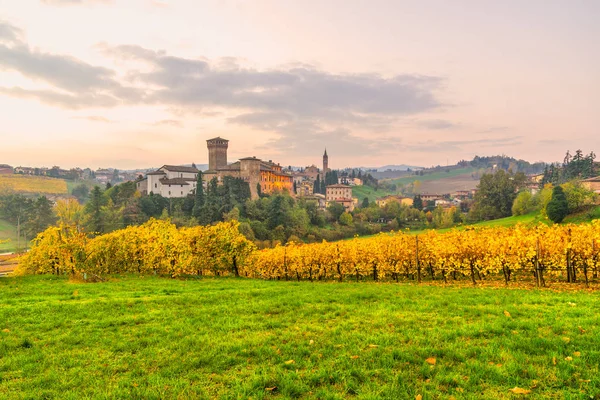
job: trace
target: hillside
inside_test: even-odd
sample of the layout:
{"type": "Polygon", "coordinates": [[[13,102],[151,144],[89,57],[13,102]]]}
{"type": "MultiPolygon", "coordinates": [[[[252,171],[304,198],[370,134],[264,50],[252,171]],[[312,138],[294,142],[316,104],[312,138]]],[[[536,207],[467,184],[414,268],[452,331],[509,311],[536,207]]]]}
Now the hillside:
{"type": "Polygon", "coordinates": [[[0,253],[9,252],[14,251],[16,244],[16,229],[13,225],[8,222],[4,220],[0,219],[0,241],[4,240],[9,239],[10,241],[6,243],[0,243],[0,253]]]}
{"type": "Polygon", "coordinates": [[[0,175],[0,193],[5,192],[30,193],[30,194],[63,195],[68,193],[67,184],[65,180],[61,179],[36,176],[12,175],[0,175]]]}
{"type": "Polygon", "coordinates": [[[378,198],[393,194],[397,194],[399,192],[388,191],[381,189],[374,190],[371,186],[356,186],[352,187],[352,196],[358,198],[359,202],[359,206],[361,204],[365,197],[369,197],[369,202],[372,203],[378,198]]]}

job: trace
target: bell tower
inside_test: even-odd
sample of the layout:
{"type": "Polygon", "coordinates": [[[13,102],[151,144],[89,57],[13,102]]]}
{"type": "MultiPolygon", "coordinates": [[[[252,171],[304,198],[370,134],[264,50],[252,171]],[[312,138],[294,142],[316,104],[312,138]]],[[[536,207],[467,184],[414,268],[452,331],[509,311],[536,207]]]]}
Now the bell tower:
{"type": "Polygon", "coordinates": [[[323,173],[325,173],[329,171],[328,164],[328,157],[326,149],[325,150],[323,157],[323,173]]]}
{"type": "Polygon", "coordinates": [[[209,170],[214,171],[219,168],[227,166],[227,158],[228,140],[218,137],[211,139],[207,140],[207,146],[209,153],[209,170]]]}

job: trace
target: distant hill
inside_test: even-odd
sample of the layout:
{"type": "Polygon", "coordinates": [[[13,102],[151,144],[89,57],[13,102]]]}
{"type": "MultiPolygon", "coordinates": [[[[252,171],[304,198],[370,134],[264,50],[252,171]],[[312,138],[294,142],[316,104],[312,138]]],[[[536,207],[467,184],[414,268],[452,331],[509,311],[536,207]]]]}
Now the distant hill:
{"type": "Polygon", "coordinates": [[[372,169],[376,169],[378,173],[379,172],[383,172],[391,170],[392,171],[407,171],[408,169],[413,170],[420,170],[424,168],[422,167],[402,164],[400,165],[387,165],[375,168],[370,168],[372,169]]]}

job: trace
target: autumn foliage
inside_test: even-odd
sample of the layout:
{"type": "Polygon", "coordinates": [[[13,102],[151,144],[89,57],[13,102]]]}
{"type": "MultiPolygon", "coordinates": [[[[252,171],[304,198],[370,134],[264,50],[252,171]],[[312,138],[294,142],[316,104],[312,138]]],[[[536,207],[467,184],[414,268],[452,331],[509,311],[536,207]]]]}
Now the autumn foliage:
{"type": "Polygon", "coordinates": [[[58,227],[52,227],[36,237],[35,244],[22,262],[22,267],[29,273],[107,274],[128,273],[169,275],[222,275],[227,274],[266,279],[301,280],[392,280],[409,279],[419,281],[426,279],[443,281],[468,279],[475,283],[488,279],[503,280],[508,283],[517,279],[528,279],[543,287],[547,280],[581,281],[586,283],[598,277],[600,262],[600,221],[579,225],[562,225],[527,227],[520,225],[508,228],[474,228],[441,233],[432,230],[417,236],[406,233],[381,234],[374,237],[329,243],[305,244],[293,242],[270,249],[259,250],[239,232],[237,221],[179,229],[168,221],[153,219],[142,225],[129,227],[91,239],[73,225],[62,224],[58,227]]]}
{"type": "Polygon", "coordinates": [[[469,279],[474,283],[486,279],[502,279],[507,283],[518,277],[532,279],[540,286],[544,286],[547,279],[566,279],[569,283],[578,279],[587,283],[593,278],[597,278],[600,261],[600,220],[591,224],[546,226],[542,224],[532,228],[521,226],[506,228],[489,228],[458,230],[442,233],[433,230],[418,236],[403,233],[381,234],[376,237],[331,243],[301,244],[292,243],[274,248],[254,252],[241,271],[243,275],[257,278],[278,279],[338,280],[367,278],[375,280],[424,279],[446,281],[460,279],[469,279]]]}
{"type": "Polygon", "coordinates": [[[99,275],[123,273],[155,274],[175,276],[190,274],[205,274],[218,275],[230,273],[237,274],[238,267],[254,249],[254,245],[239,233],[237,221],[222,223],[212,226],[200,226],[189,228],[178,228],[168,221],[152,219],[145,224],[138,226],[132,226],[90,239],[87,235],[75,226],[62,224],[57,227],[52,227],[37,236],[29,253],[24,258],[20,267],[29,273],[40,274],[61,274],[65,273],[84,275],[92,274],[99,275]]]}

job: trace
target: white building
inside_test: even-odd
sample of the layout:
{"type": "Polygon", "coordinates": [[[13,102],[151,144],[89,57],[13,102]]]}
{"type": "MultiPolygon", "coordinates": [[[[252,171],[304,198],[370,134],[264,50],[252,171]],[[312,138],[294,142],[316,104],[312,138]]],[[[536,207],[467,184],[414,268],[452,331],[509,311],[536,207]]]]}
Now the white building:
{"type": "Polygon", "coordinates": [[[141,194],[146,195],[151,193],[158,194],[167,198],[181,198],[191,194],[195,193],[198,168],[182,166],[165,165],[155,171],[148,173],[144,179],[137,182],[137,189],[141,194]]]}

